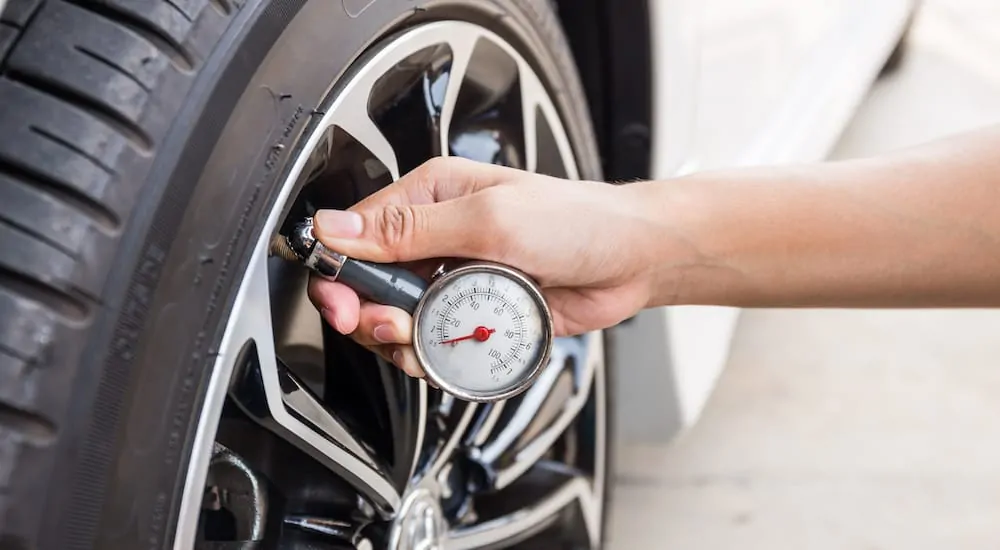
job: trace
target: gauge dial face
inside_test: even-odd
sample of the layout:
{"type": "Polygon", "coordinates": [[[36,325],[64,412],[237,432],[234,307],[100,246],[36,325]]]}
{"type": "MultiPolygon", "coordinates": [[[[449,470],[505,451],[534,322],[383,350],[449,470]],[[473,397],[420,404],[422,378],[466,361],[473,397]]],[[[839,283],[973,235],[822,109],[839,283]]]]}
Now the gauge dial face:
{"type": "Polygon", "coordinates": [[[536,294],[528,289],[525,282],[498,271],[488,270],[471,270],[455,273],[430,288],[418,314],[416,345],[425,367],[440,382],[469,395],[494,394],[515,387],[535,372],[546,351],[551,327],[536,294]]]}

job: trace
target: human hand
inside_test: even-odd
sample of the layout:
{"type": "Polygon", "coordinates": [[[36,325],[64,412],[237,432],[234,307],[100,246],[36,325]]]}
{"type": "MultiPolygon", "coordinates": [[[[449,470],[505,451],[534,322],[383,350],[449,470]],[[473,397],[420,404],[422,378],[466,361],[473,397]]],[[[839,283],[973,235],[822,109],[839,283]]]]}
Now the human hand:
{"type": "MultiPolygon", "coordinates": [[[[614,325],[645,307],[650,297],[651,271],[645,248],[649,239],[655,238],[634,195],[620,187],[604,183],[565,180],[457,158],[439,158],[430,161],[346,211],[321,210],[314,215],[314,234],[325,245],[352,258],[384,263],[401,263],[425,276],[445,258],[492,261],[509,265],[528,273],[539,283],[552,311],[556,335],[573,335],[614,325]]],[[[423,377],[411,348],[412,318],[400,309],[363,301],[345,285],[314,276],[308,293],[330,326],[396,364],[411,376],[423,377]]]]}

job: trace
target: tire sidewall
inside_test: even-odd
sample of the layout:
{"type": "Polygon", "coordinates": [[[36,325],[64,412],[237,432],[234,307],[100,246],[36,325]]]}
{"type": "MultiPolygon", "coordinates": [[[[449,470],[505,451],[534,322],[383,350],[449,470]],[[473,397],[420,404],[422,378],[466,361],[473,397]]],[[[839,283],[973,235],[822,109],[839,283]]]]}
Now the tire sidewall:
{"type": "MultiPolygon", "coordinates": [[[[108,319],[115,327],[110,343],[129,335],[136,340],[132,357],[124,358],[108,350],[106,361],[127,361],[131,375],[128,387],[99,387],[98,399],[119,399],[123,402],[121,419],[105,429],[114,439],[96,439],[93,430],[83,445],[114,445],[106,496],[99,510],[69,510],[69,514],[99,518],[98,548],[170,548],[196,427],[227,316],[249,257],[250,245],[256,242],[300,137],[317,122],[316,109],[325,103],[335,82],[376,38],[397,29],[438,18],[460,18],[488,26],[524,52],[548,86],[579,158],[582,178],[599,179],[598,157],[580,86],[553,14],[543,0],[479,0],[415,2],[408,0],[302,0],[243,7],[257,10],[229,31],[218,47],[230,50],[223,64],[202,74],[187,103],[202,102],[205,108],[188,114],[193,120],[177,120],[176,125],[192,125],[192,133],[177,137],[178,161],[157,204],[138,205],[136,212],[156,212],[143,220],[137,215],[132,225],[149,224],[141,255],[128,269],[133,275],[123,304],[133,303],[136,292],[147,292],[142,310],[119,311],[108,319]],[[247,51],[266,52],[258,64],[247,51]],[[121,322],[125,313],[135,318],[128,324],[121,322]]],[[[76,522],[65,522],[61,529],[73,530],[76,522]]],[[[76,539],[71,531],[63,539],[76,539]]]]}

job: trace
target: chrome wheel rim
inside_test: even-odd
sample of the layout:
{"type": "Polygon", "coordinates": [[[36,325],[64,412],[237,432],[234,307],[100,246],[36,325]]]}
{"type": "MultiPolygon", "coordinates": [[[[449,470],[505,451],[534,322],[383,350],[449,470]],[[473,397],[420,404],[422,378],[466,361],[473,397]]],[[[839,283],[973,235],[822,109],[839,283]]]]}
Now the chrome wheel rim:
{"type": "Polygon", "coordinates": [[[225,511],[227,533],[244,542],[291,536],[357,548],[487,548],[509,546],[536,534],[552,531],[560,520],[577,521],[581,546],[599,547],[605,477],[606,429],[603,335],[599,332],[555,341],[549,365],[528,391],[513,399],[490,405],[461,402],[370,357],[387,407],[400,413],[387,415],[389,443],[338,407],[330,362],[338,350],[364,358],[359,349],[323,329],[300,288],[294,300],[276,300],[283,283],[281,267],[268,257],[267,243],[308,190],[330,191],[316,180],[349,151],[363,151],[361,160],[342,163],[368,177],[354,194],[368,194],[433,155],[461,155],[576,179],[579,169],[556,107],[530,64],[508,42],[485,28],[469,23],[443,20],[414,27],[386,39],[364,54],[335,88],[323,113],[303,138],[264,224],[237,292],[201,410],[180,504],[174,548],[187,550],[206,538],[207,516],[225,511]],[[292,469],[318,466],[336,499],[280,495],[284,510],[268,496],[281,483],[269,460],[256,450],[263,445],[298,457],[292,469]],[[411,127],[395,123],[397,106],[422,101],[428,117],[415,133],[428,132],[425,147],[405,147],[411,127]],[[326,379],[316,386],[288,360],[292,348],[323,364],[326,379]],[[414,70],[420,81],[418,98],[405,77],[414,70]],[[388,85],[402,78],[410,87],[401,92],[388,85]],[[340,496],[355,503],[345,510],[340,496]]]}

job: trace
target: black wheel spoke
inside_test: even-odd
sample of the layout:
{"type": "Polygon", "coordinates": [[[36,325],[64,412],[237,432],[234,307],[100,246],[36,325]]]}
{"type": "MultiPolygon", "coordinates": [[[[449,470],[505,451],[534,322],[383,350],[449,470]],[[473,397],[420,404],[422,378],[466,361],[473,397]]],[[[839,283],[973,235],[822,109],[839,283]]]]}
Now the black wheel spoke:
{"type": "MultiPolygon", "coordinates": [[[[367,524],[350,521],[337,520],[318,516],[302,515],[288,515],[283,521],[285,527],[303,533],[305,539],[312,538],[318,538],[326,541],[330,541],[359,550],[372,550],[374,546],[371,541],[365,534],[364,529],[367,524]]],[[[308,548],[309,544],[302,544],[308,548]]]]}
{"type": "Polygon", "coordinates": [[[448,156],[450,152],[449,138],[455,110],[461,87],[467,73],[468,69],[478,37],[467,35],[460,35],[448,40],[452,55],[448,81],[441,103],[437,137],[439,150],[441,155],[448,156]]]}
{"type": "Polygon", "coordinates": [[[416,483],[425,478],[434,478],[440,474],[447,464],[453,457],[466,431],[472,422],[479,406],[475,403],[459,401],[452,396],[437,392],[440,397],[438,406],[433,413],[434,421],[428,424],[438,429],[433,431],[429,430],[425,438],[425,452],[427,466],[421,471],[417,472],[416,483]]]}
{"type": "Polygon", "coordinates": [[[504,400],[488,404],[484,406],[479,417],[474,423],[466,440],[466,445],[470,447],[480,447],[485,444],[496,428],[501,416],[507,405],[508,401],[504,400]]]}
{"type": "Polygon", "coordinates": [[[499,426],[470,456],[483,469],[488,487],[495,490],[509,486],[537,462],[551,447],[580,412],[588,399],[598,358],[587,355],[595,350],[593,343],[586,340],[590,338],[566,338],[558,340],[554,347],[550,364],[531,388],[508,404],[500,415],[499,426]]]}
{"type": "Polygon", "coordinates": [[[428,415],[428,389],[425,382],[408,377],[397,368],[380,361],[380,371],[387,402],[390,408],[390,428],[393,439],[393,451],[395,468],[394,483],[403,488],[413,476],[421,457],[428,415]]]}
{"type": "Polygon", "coordinates": [[[588,545],[594,547],[599,539],[599,505],[594,496],[591,483],[583,477],[562,475],[563,481],[556,484],[554,489],[521,508],[497,517],[491,518],[471,526],[455,528],[450,532],[446,545],[447,550],[484,549],[511,546],[547,527],[562,513],[575,505],[584,523],[585,535],[588,545]]]}

